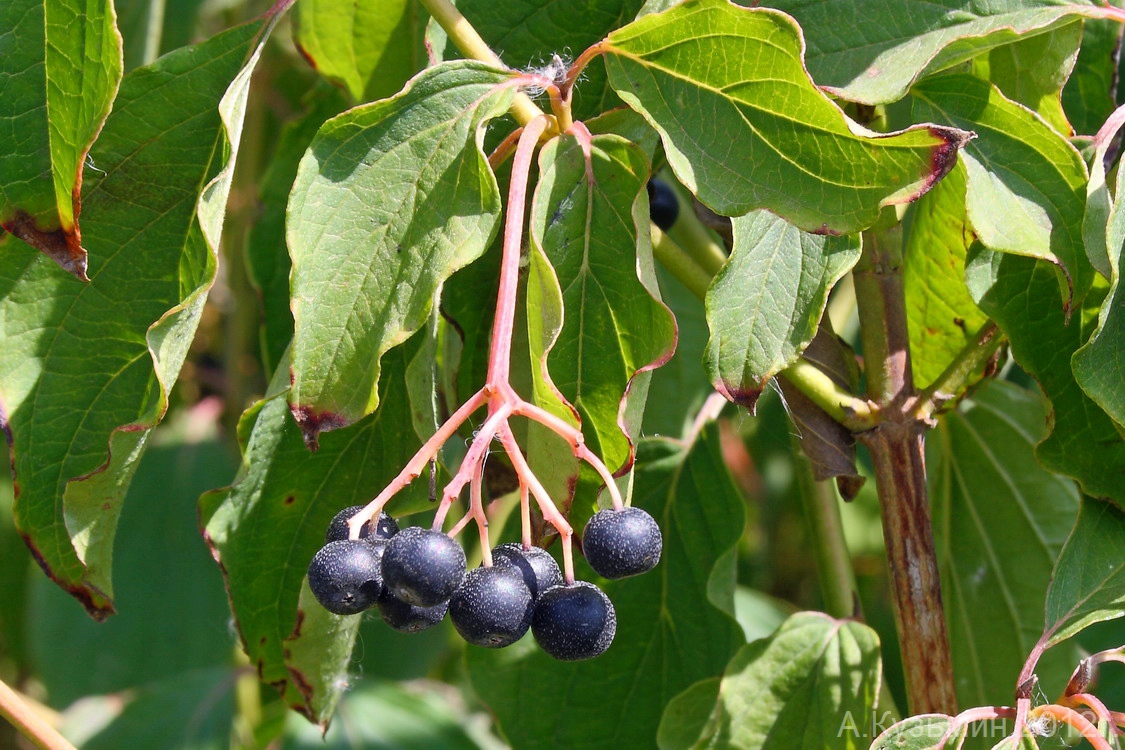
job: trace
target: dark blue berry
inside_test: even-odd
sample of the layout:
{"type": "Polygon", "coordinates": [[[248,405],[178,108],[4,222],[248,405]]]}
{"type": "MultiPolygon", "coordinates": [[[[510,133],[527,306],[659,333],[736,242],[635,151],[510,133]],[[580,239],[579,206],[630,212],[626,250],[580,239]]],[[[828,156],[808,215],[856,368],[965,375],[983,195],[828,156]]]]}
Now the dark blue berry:
{"type": "Polygon", "coordinates": [[[378,601],[378,608],[382,618],[386,624],[395,630],[407,633],[419,632],[435,625],[444,618],[448,609],[448,602],[443,602],[431,607],[421,607],[404,602],[388,594],[384,594],[378,601]]]}
{"type": "Polygon", "coordinates": [[[591,567],[600,575],[613,580],[646,572],[656,566],[660,559],[662,550],[662,537],[659,527],[650,514],[637,507],[627,507],[619,511],[609,509],[600,511],[591,518],[584,529],[582,539],[582,551],[591,567]]]}
{"type": "Polygon", "coordinates": [[[467,642],[475,645],[494,648],[504,647],[520,639],[526,632],[530,625],[533,608],[533,598],[521,571],[512,564],[476,568],[467,573],[461,585],[449,600],[449,614],[455,628],[467,642]]]}
{"type": "Polygon", "coordinates": [[[668,184],[661,180],[654,178],[648,182],[647,186],[650,208],[650,218],[653,223],[662,230],[666,231],[674,225],[678,217],[679,205],[676,194],[668,184]]]}
{"type": "MultiPolygon", "coordinates": [[[[327,529],[325,537],[326,542],[348,539],[349,533],[348,520],[365,506],[352,506],[342,510],[334,516],[327,529]]],[[[371,532],[372,523],[369,519],[361,528],[359,538],[368,538],[372,536],[382,539],[389,539],[397,533],[399,528],[395,519],[385,512],[381,511],[373,536],[371,532]]]]}
{"type": "Polygon", "coordinates": [[[366,540],[339,540],[328,543],[318,551],[310,563],[308,570],[309,587],[316,598],[327,611],[340,615],[347,615],[359,613],[375,605],[383,590],[380,564],[381,552],[380,546],[366,540]]]}
{"type": "Polygon", "coordinates": [[[466,569],[465,553],[457,542],[442,532],[420,527],[410,527],[402,530],[388,541],[382,564],[383,581],[389,592],[404,602],[422,607],[432,607],[448,600],[461,583],[466,569]]]}
{"type": "Polygon", "coordinates": [[[535,640],[547,654],[557,659],[568,661],[588,659],[602,654],[612,643],[616,630],[616,614],[611,601],[596,585],[582,581],[554,587],[542,594],[536,604],[532,621],[532,629],[535,640]]]}
{"type": "Polygon", "coordinates": [[[539,594],[552,587],[563,583],[563,576],[555,559],[544,549],[537,547],[526,549],[519,543],[505,543],[492,550],[493,560],[496,565],[511,564],[521,572],[533,598],[537,599],[539,594]]]}

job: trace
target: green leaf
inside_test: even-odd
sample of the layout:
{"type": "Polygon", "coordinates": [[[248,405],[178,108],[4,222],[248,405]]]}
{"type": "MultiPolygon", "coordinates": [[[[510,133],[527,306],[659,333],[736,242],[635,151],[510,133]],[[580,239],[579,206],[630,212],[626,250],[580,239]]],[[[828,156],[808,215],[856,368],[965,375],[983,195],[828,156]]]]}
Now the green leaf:
{"type": "MultiPolygon", "coordinates": [[[[1125,501],[1125,441],[1108,415],[1086,395],[1075,379],[1070,363],[1073,353],[1087,341],[1096,323],[1096,316],[1104,291],[1104,284],[1097,282],[1067,323],[1055,268],[1032,259],[982,250],[968,259],[967,270],[970,292],[1008,337],[1014,359],[1037,380],[1052,405],[1048,420],[1051,432],[1036,448],[1036,457],[1049,470],[1076,478],[1086,494],[1125,501]]],[[[1077,261],[1087,264],[1083,274],[1097,278],[1083,255],[1077,261]]]]}
{"type": "MultiPolygon", "coordinates": [[[[989,381],[953,412],[944,415],[936,432],[927,440],[930,489],[933,500],[934,532],[942,573],[942,587],[950,633],[958,699],[962,706],[1001,705],[1011,699],[1014,665],[1020,664],[1033,649],[1043,627],[1043,595],[1067,535],[1078,513],[1079,497],[1073,482],[1044,470],[1037,462],[1032,449],[1045,433],[1046,407],[1039,395],[1003,381],[989,381]]],[[[1040,664],[1036,671],[1048,692],[1063,688],[1079,656],[1070,650],[1040,664]]]]}
{"type": "Polygon", "coordinates": [[[197,47],[183,49],[128,75],[92,156],[103,173],[84,197],[84,241],[93,261],[91,283],[82,285],[16,242],[0,247],[0,317],[5,345],[0,352],[0,400],[12,431],[15,474],[20,488],[15,513],[17,523],[46,573],[83,602],[95,618],[112,612],[111,572],[113,540],[122,499],[151,428],[164,416],[168,394],[180,370],[214,276],[223,215],[254,56],[247,60],[257,38],[264,38],[262,21],[222,33],[197,47]]]}
{"type": "Polygon", "coordinates": [[[1049,645],[1056,645],[1092,624],[1125,616],[1125,512],[1110,504],[1085,498],[1081,506],[1077,521],[1058,559],[1046,599],[1045,638],[1049,645]]]}
{"type": "Polygon", "coordinates": [[[285,124],[271,153],[270,163],[260,181],[260,209],[247,238],[246,262],[250,279],[261,295],[262,316],[261,345],[265,372],[272,373],[285,354],[293,335],[293,320],[290,308],[290,278],[291,264],[285,244],[285,205],[297,173],[299,163],[312,139],[325,121],[346,108],[346,99],[342,92],[324,82],[307,93],[302,113],[285,124]]]}
{"type": "Polygon", "coordinates": [[[705,734],[709,736],[716,729],[713,725],[722,681],[718,676],[697,682],[669,701],[663,713],[657,736],[657,744],[661,750],[688,750],[694,746],[699,738],[705,734]]]}
{"type": "Polygon", "coordinates": [[[805,31],[808,43],[807,66],[814,80],[843,99],[870,104],[890,103],[903,97],[911,85],[926,75],[953,67],[991,49],[1013,43],[1022,36],[1050,32],[1075,15],[1100,16],[1098,4],[1089,0],[1001,0],[984,5],[966,0],[942,0],[911,4],[907,10],[899,0],[865,0],[861,12],[841,13],[837,0],[769,0],[768,5],[791,13],[805,31]]]}
{"type": "Polygon", "coordinates": [[[734,403],[753,404],[771,378],[798,359],[816,333],[831,289],[859,260],[860,236],[829,237],[805,233],[769,212],[758,211],[732,220],[734,236],[733,254],[712,282],[706,301],[710,337],[705,356],[713,386],[734,403]]]}
{"type": "MultiPolygon", "coordinates": [[[[83,750],[118,750],[122,748],[190,748],[194,750],[221,750],[230,747],[232,726],[235,719],[235,688],[237,676],[228,668],[209,668],[179,674],[174,677],[143,687],[127,699],[124,709],[103,729],[81,743],[83,750]]],[[[117,697],[104,710],[111,710],[121,703],[121,698],[117,697]]]]}
{"type": "Polygon", "coordinates": [[[386,351],[404,341],[426,321],[440,286],[452,272],[480,256],[490,241],[499,223],[500,200],[495,178],[481,149],[485,122],[507,111],[512,95],[508,74],[476,63],[448,63],[427,70],[414,79],[399,96],[348,111],[324,124],[302,161],[290,200],[287,233],[293,267],[291,284],[295,331],[292,353],[293,384],[290,405],[312,447],[321,431],[345,426],[372,412],[378,405],[379,360],[386,351]]]}
{"type": "Polygon", "coordinates": [[[39,678],[55,707],[63,707],[84,696],[121,691],[142,684],[162,680],[199,667],[229,665],[231,657],[230,616],[219,573],[198,534],[195,501],[199,493],[213,486],[216,477],[231,477],[235,468],[226,447],[211,434],[200,441],[196,436],[212,427],[213,415],[204,410],[174,415],[156,431],[132,482],[120,519],[120,536],[129,542],[118,547],[115,559],[116,590],[123,611],[105,623],[94,622],[62,591],[41,576],[34,577],[29,645],[39,678]],[[97,665],[89,669],[74,669],[77,664],[97,665]],[[159,624],[154,622],[153,612],[160,612],[159,624]]]}
{"type": "Polygon", "coordinates": [[[856,748],[865,747],[881,679],[880,647],[877,633],[861,623],[833,619],[821,613],[806,612],[793,615],[769,638],[748,644],[733,658],[724,675],[720,692],[719,715],[715,732],[698,747],[727,748],[856,748]]]}
{"type": "MultiPolygon", "coordinates": [[[[312,455],[306,450],[299,427],[292,418],[284,398],[288,369],[280,366],[268,397],[244,413],[239,431],[243,444],[243,467],[233,487],[202,496],[199,509],[208,542],[222,569],[244,648],[265,683],[275,684],[288,704],[318,722],[326,722],[346,677],[349,646],[341,652],[341,640],[349,645],[359,618],[329,615],[306,597],[299,599],[309,562],[323,542],[329,520],[342,508],[370,501],[399,471],[422,443],[414,434],[413,418],[408,397],[406,369],[416,342],[388,354],[381,386],[388,398],[375,414],[349,427],[324,436],[320,450],[312,455]]],[[[403,490],[388,508],[399,515],[429,507],[428,489],[422,481],[403,490]]]]}
{"type": "MultiPolygon", "coordinates": [[[[553,62],[553,55],[558,54],[563,64],[570,63],[569,56],[575,55],[633,19],[642,5],[642,0],[585,0],[577,13],[576,6],[566,0],[460,0],[455,4],[472,26],[507,65],[517,70],[545,68],[553,62]]],[[[572,107],[575,119],[584,120],[620,106],[620,102],[607,83],[604,64],[595,61],[586,67],[574,90],[572,107]]],[[[448,60],[463,57],[437,23],[431,23],[426,38],[441,59],[448,60]]]]}
{"type": "Polygon", "coordinates": [[[953,726],[953,719],[949,716],[937,714],[924,714],[908,718],[894,725],[879,735],[871,746],[871,750],[957,750],[964,740],[965,730],[961,729],[943,743],[942,740],[953,726]]]}
{"type": "Polygon", "coordinates": [[[1107,20],[1087,20],[1084,24],[1081,46],[1073,71],[1062,92],[1062,102],[1067,115],[1077,134],[1093,135],[1116,108],[1115,99],[1117,84],[1118,52],[1125,29],[1119,22],[1107,20]]]}
{"type": "Polygon", "coordinates": [[[988,320],[970,296],[964,281],[966,252],[976,237],[966,215],[966,169],[960,162],[935,188],[920,199],[911,213],[905,240],[903,279],[906,308],[911,347],[911,363],[916,385],[921,389],[933,383],[960,352],[975,339],[975,335],[988,320]]]}
{"type": "Polygon", "coordinates": [[[346,91],[353,102],[367,102],[393,95],[413,76],[427,65],[422,39],[428,17],[420,4],[411,0],[381,0],[377,2],[357,2],[353,0],[302,0],[294,10],[295,42],[302,53],[320,74],[346,91]]]}
{"type": "Polygon", "coordinates": [[[456,714],[452,705],[435,690],[423,690],[386,681],[365,679],[348,692],[341,702],[336,716],[326,733],[305,722],[289,720],[281,750],[479,750],[482,746],[471,737],[465,726],[465,718],[456,714]]]}
{"type": "Polygon", "coordinates": [[[199,34],[201,8],[205,6],[207,0],[178,0],[174,3],[157,4],[149,0],[113,0],[118,15],[117,24],[123,39],[123,53],[126,72],[150,64],[160,55],[191,43],[199,34]]]}
{"type": "Polygon", "coordinates": [[[669,360],[676,340],[675,320],[659,299],[649,241],[647,200],[642,199],[649,174],[649,163],[639,148],[616,136],[593,137],[588,162],[581,143],[570,135],[550,141],[540,153],[539,174],[530,221],[532,256],[529,278],[528,317],[534,320],[542,296],[529,290],[546,288],[561,296],[565,316],[553,344],[533,347],[533,366],[543,356],[555,387],[580,413],[587,442],[612,471],[632,463],[633,443],[644,408],[649,370],[669,360]]]}
{"type": "Polygon", "coordinates": [[[788,15],[764,9],[743,9],[722,0],[692,0],[667,11],[642,18],[608,36],[601,46],[612,84],[624,101],[645,116],[661,135],[667,157],[679,180],[716,213],[735,216],[757,208],[768,209],[804,230],[843,235],[873,224],[882,206],[912,201],[932,186],[953,165],[955,152],[969,135],[949,128],[922,125],[894,134],[871,134],[852,121],[811,81],[803,65],[801,31],[788,15]]]}
{"type": "Polygon", "coordinates": [[[52,258],[79,279],[86,280],[88,259],[78,223],[84,160],[110,110],[122,76],[122,49],[112,2],[108,0],[6,0],[0,7],[0,131],[5,147],[0,159],[0,226],[52,258]]]}
{"type": "Polygon", "coordinates": [[[1125,107],[1114,114],[1104,130],[1099,132],[1090,181],[1087,188],[1087,204],[1084,231],[1087,252],[1092,263],[1110,279],[1110,288],[1098,314],[1097,326],[1088,341],[1075,354],[1072,361],[1075,377],[1085,393],[1107,412],[1118,425],[1125,425],[1125,359],[1121,355],[1125,338],[1125,307],[1122,297],[1124,293],[1120,283],[1122,256],[1125,240],[1125,174],[1119,167],[1115,187],[1116,202],[1111,198],[1105,183],[1105,155],[1125,119],[1125,107]]]}
{"type": "Polygon", "coordinates": [[[1033,113],[1009,99],[987,81],[965,74],[952,74],[925,79],[912,90],[915,100],[914,115],[972,130],[978,135],[960,151],[967,170],[967,210],[969,221],[980,241],[989,249],[1048,260],[1062,267],[1068,292],[1079,302],[1091,285],[1091,275],[1082,259],[1082,220],[1084,209],[1082,195],[1087,178],[1086,166],[1077,150],[1061,135],[1033,113]]]}
{"type": "Polygon", "coordinates": [[[1074,66],[1082,38],[1083,24],[1078,18],[1052,28],[1049,32],[1022,38],[1012,43],[993,48],[973,61],[972,67],[973,73],[993,83],[1009,98],[1037,113],[1060,134],[1069,135],[1072,129],[1062,108],[1061,92],[1074,66]]]}
{"type": "Polygon", "coordinates": [[[719,674],[742,640],[739,627],[729,614],[733,589],[732,550],[742,533],[744,506],[722,460],[717,429],[706,430],[687,455],[666,441],[642,441],[638,450],[634,503],[652,513],[660,524],[665,540],[664,557],[657,569],[644,576],[606,584],[603,588],[615,604],[618,620],[616,641],[602,657],[584,662],[555,662],[540,651],[529,637],[502,651],[469,648],[467,660],[474,690],[498,717],[501,729],[513,746],[521,748],[652,748],[665,703],[693,683],[719,674]],[[615,706],[613,712],[593,711],[591,706],[615,706]],[[730,583],[719,588],[712,594],[713,582],[730,583]]]}

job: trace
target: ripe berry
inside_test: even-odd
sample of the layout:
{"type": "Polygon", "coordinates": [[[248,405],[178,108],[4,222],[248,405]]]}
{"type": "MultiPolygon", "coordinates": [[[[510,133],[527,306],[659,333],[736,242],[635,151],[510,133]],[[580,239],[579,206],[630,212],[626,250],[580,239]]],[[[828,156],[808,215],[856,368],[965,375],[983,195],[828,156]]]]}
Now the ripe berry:
{"type": "Polygon", "coordinates": [[[512,564],[476,568],[467,573],[461,585],[449,601],[449,613],[454,626],[467,642],[480,646],[495,648],[507,646],[522,638],[530,625],[533,608],[533,598],[521,571],[512,564]]]}
{"type": "MultiPolygon", "coordinates": [[[[334,516],[327,529],[325,537],[326,542],[348,539],[349,533],[348,520],[365,506],[352,506],[342,510],[334,516]]],[[[374,534],[371,533],[372,524],[370,520],[363,524],[360,531],[360,538],[368,538],[372,536],[382,539],[388,539],[396,534],[399,528],[395,519],[385,512],[381,510],[374,534]]]]}
{"type": "Polygon", "coordinates": [[[563,576],[555,559],[544,549],[537,547],[526,549],[520,543],[504,543],[491,550],[496,565],[510,564],[520,570],[534,600],[543,592],[552,587],[563,583],[563,576]]]}
{"type": "Polygon", "coordinates": [[[653,223],[662,230],[666,231],[672,227],[678,218],[679,208],[677,197],[669,185],[660,179],[653,179],[648,182],[647,187],[650,205],[650,218],[653,223]]]}
{"type": "Polygon", "coordinates": [[[311,591],[324,608],[330,612],[341,615],[356,614],[374,606],[383,590],[380,564],[381,546],[365,540],[341,540],[328,543],[317,552],[308,567],[308,580],[311,591]]]}
{"type": "Polygon", "coordinates": [[[535,640],[547,654],[557,659],[569,661],[593,658],[603,653],[612,643],[616,630],[616,614],[611,601],[596,585],[578,580],[573,584],[556,586],[543,593],[536,604],[532,621],[532,629],[535,640]]]}
{"type": "Polygon", "coordinates": [[[650,514],[637,507],[627,507],[619,511],[608,509],[600,511],[591,518],[584,529],[582,540],[583,553],[591,567],[599,574],[609,579],[617,579],[648,572],[661,560],[662,538],[659,527],[650,514]]]}
{"type": "Polygon", "coordinates": [[[386,592],[378,601],[378,606],[382,619],[393,629],[401,632],[410,633],[420,632],[439,623],[445,616],[448,609],[448,602],[443,602],[431,607],[420,607],[402,601],[386,592]]]}
{"type": "Polygon", "coordinates": [[[448,600],[461,583],[466,569],[466,560],[464,552],[457,542],[442,532],[420,527],[410,527],[401,531],[388,541],[382,564],[383,580],[389,592],[402,601],[422,607],[431,607],[448,600]]]}

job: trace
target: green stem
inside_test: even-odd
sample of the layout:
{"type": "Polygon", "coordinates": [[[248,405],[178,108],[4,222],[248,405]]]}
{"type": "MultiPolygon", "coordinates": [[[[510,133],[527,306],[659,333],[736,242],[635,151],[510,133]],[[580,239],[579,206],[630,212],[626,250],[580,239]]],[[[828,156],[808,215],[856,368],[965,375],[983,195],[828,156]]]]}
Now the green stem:
{"type": "Polygon", "coordinates": [[[707,273],[713,277],[722,269],[727,260],[727,254],[713,233],[699,219],[694,210],[690,196],[684,196],[678,186],[673,185],[672,189],[678,201],[678,212],[676,220],[667,232],[696,262],[707,273]]]}
{"type": "Polygon", "coordinates": [[[812,464],[799,448],[796,438],[793,439],[796,474],[802,507],[816,562],[821,591],[827,614],[839,619],[852,618],[857,615],[858,602],[857,589],[851,558],[847,548],[837,496],[832,483],[828,481],[818,481],[814,475],[812,464]]]}
{"type": "Polygon", "coordinates": [[[146,26],[141,65],[148,65],[153,62],[159,57],[161,49],[166,0],[149,0],[149,11],[146,26]]]}
{"type": "Polygon", "coordinates": [[[75,750],[74,746],[40,715],[34,711],[22,697],[5,683],[0,680],[0,715],[5,719],[40,750],[75,750]]]}
{"type": "Polygon", "coordinates": [[[857,397],[839,385],[814,363],[802,357],[779,374],[786,379],[833,419],[853,432],[858,433],[874,428],[878,419],[877,412],[868,401],[857,397]]]}
{"type": "Polygon", "coordinates": [[[900,224],[887,229],[865,233],[861,259],[853,272],[869,396],[880,412],[879,426],[857,436],[870,450],[880,503],[885,544],[910,713],[942,713],[953,716],[957,711],[951,657],[927,495],[924,449],[925,423],[917,420],[911,410],[915,401],[903,286],[900,224]]]}
{"type": "MultiPolygon", "coordinates": [[[[419,0],[423,6],[448,35],[460,52],[470,59],[477,60],[501,69],[508,69],[505,64],[483,39],[471,24],[449,0],[419,0]]],[[[512,105],[511,112],[521,125],[526,125],[545,113],[524,93],[518,93],[512,105]]]]}
{"type": "Polygon", "coordinates": [[[709,273],[670,236],[653,225],[652,232],[653,256],[690,291],[701,300],[705,300],[707,291],[713,278],[713,274],[709,273]]]}
{"type": "Polygon", "coordinates": [[[973,340],[964,347],[937,379],[918,396],[915,412],[915,418],[921,421],[928,421],[943,404],[954,398],[970,379],[979,372],[984,365],[995,353],[1006,340],[994,322],[990,321],[982,326],[973,340]]]}

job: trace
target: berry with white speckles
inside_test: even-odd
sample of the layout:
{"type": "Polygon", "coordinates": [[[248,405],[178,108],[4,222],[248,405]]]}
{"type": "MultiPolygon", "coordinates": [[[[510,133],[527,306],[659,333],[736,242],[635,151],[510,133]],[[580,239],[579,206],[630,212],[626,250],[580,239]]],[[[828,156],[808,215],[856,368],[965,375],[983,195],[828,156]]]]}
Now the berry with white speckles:
{"type": "Polygon", "coordinates": [[[443,602],[431,607],[421,607],[404,602],[387,593],[378,600],[378,608],[384,622],[393,629],[405,633],[416,633],[434,626],[444,618],[448,609],[448,602],[443,602]]]}
{"type": "Polygon", "coordinates": [[[401,531],[387,542],[387,548],[382,561],[383,582],[390,593],[404,602],[422,607],[432,607],[448,600],[460,585],[466,571],[466,558],[463,550],[457,542],[442,532],[420,527],[410,527],[401,531]]]}
{"type": "Polygon", "coordinates": [[[475,568],[466,574],[461,586],[453,595],[449,603],[450,618],[458,632],[469,643],[483,647],[500,648],[519,640],[529,628],[533,609],[533,598],[521,572],[515,565],[506,564],[475,568]]]}
{"type": "MultiPolygon", "coordinates": [[[[334,516],[326,531],[325,541],[328,542],[347,539],[349,535],[348,520],[357,513],[362,510],[364,506],[352,506],[342,510],[334,516]]],[[[368,521],[361,527],[360,538],[370,538],[389,539],[399,531],[398,525],[394,518],[385,512],[381,511],[373,534],[372,531],[372,521],[368,521]]]]}
{"type": "Polygon", "coordinates": [[[559,660],[571,661],[593,658],[605,652],[612,643],[616,630],[616,615],[612,602],[596,585],[578,580],[573,584],[554,587],[543,593],[536,604],[532,621],[532,631],[536,641],[547,654],[559,660]]]}
{"type": "Polygon", "coordinates": [[[591,567],[600,575],[613,580],[640,574],[652,570],[660,560],[662,549],[662,536],[658,525],[651,515],[638,507],[627,507],[619,511],[610,509],[600,511],[591,518],[584,530],[582,540],[583,553],[591,567]]]}
{"type": "Polygon", "coordinates": [[[381,551],[376,544],[365,540],[339,540],[328,543],[318,551],[310,563],[308,570],[309,587],[316,598],[329,612],[341,615],[357,614],[375,605],[383,589],[380,563],[381,551]]]}
{"type": "Polygon", "coordinates": [[[549,552],[539,547],[524,549],[521,543],[504,543],[491,550],[495,565],[511,564],[520,570],[533,598],[537,599],[540,594],[552,587],[563,583],[563,577],[558,564],[549,552]]]}

